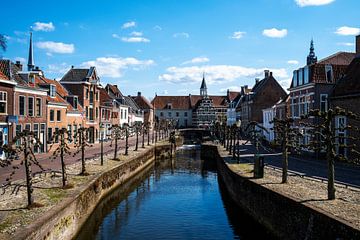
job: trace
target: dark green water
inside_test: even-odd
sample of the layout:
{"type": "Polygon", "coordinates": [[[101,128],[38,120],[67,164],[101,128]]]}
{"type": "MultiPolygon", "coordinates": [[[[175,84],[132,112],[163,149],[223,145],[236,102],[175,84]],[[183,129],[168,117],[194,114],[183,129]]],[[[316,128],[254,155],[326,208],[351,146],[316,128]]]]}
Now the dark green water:
{"type": "Polygon", "coordinates": [[[200,151],[195,149],[179,150],[176,159],[170,160],[157,160],[154,166],[150,168],[137,178],[128,183],[126,187],[116,190],[101,203],[89,219],[77,239],[85,240],[92,239],[223,239],[271,239],[264,229],[250,218],[230,200],[222,184],[218,179],[214,163],[200,159],[200,151]]]}

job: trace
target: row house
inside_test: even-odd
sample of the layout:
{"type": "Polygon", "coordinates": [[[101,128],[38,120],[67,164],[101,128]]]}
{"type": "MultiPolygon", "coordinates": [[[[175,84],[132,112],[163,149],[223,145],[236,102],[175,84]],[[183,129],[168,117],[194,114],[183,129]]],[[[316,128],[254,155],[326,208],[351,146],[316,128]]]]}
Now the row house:
{"type": "Polygon", "coordinates": [[[149,124],[149,126],[153,126],[154,120],[154,108],[152,104],[143,96],[142,97],[141,92],[138,92],[137,96],[134,96],[132,97],[139,108],[143,111],[144,115],[144,122],[145,124],[149,124]]]}
{"type": "Polygon", "coordinates": [[[130,106],[126,105],[125,99],[123,95],[119,89],[117,85],[107,84],[105,87],[105,89],[108,95],[115,101],[116,101],[119,107],[119,122],[116,124],[120,124],[118,125],[122,126],[125,124],[129,124],[129,119],[128,115],[129,107],[130,106]]]}
{"type": "Polygon", "coordinates": [[[271,107],[281,99],[284,99],[287,95],[285,91],[278,82],[273,76],[272,72],[265,70],[264,73],[264,79],[260,80],[256,78],[255,83],[250,92],[244,90],[244,92],[237,106],[237,111],[241,112],[240,115],[241,122],[243,129],[252,121],[255,121],[259,123],[263,123],[263,114],[262,110],[271,107]]]}
{"type": "Polygon", "coordinates": [[[227,113],[226,122],[227,126],[231,126],[237,122],[239,120],[241,120],[241,112],[239,107],[238,107],[241,102],[241,99],[252,90],[248,88],[248,85],[243,85],[245,86],[241,86],[241,91],[239,92],[232,92],[228,90],[228,97],[229,101],[230,101],[227,109],[227,113]]]}
{"type": "Polygon", "coordinates": [[[128,96],[124,96],[125,103],[128,107],[128,124],[131,126],[135,125],[137,123],[143,123],[144,121],[144,111],[138,106],[133,98],[129,95],[128,96]]]}
{"type": "MultiPolygon", "coordinates": [[[[339,107],[345,109],[354,113],[360,115],[360,46],[360,34],[356,39],[356,57],[352,61],[348,67],[344,76],[338,81],[333,90],[330,96],[330,105],[332,108],[339,107]]],[[[356,127],[360,129],[360,120],[348,119],[344,116],[338,116],[335,120],[334,125],[338,136],[346,137],[351,136],[359,138],[360,136],[359,131],[355,131],[356,127]],[[354,127],[353,129],[344,129],[343,126],[350,125],[354,127]]],[[[343,144],[354,145],[356,151],[360,152],[360,140],[346,139],[337,139],[339,145],[336,146],[337,153],[347,157],[352,161],[360,158],[360,156],[352,151],[341,146],[343,144]]]]}
{"type": "MultiPolygon", "coordinates": [[[[306,134],[308,129],[300,126],[300,120],[301,116],[307,114],[312,109],[319,109],[322,111],[327,111],[329,107],[329,101],[328,97],[335,85],[336,81],[344,75],[348,66],[355,56],[355,53],[345,52],[338,52],[319,61],[318,62],[315,54],[313,41],[310,42],[310,51],[307,57],[307,65],[294,71],[290,88],[288,89],[290,93],[290,107],[291,117],[294,118],[294,127],[300,128],[300,130],[304,135],[302,142],[304,144],[308,144],[310,138],[308,134],[306,134]]],[[[319,120],[315,116],[303,121],[309,124],[317,124],[319,120]]]]}
{"type": "Polygon", "coordinates": [[[89,128],[88,134],[88,138],[90,143],[97,142],[99,138],[100,116],[100,79],[98,75],[95,67],[92,67],[85,69],[76,68],[72,67],[62,78],[59,83],[65,87],[67,91],[74,95],[78,96],[78,100],[81,105],[85,110],[85,119],[83,127],[89,128]]]}

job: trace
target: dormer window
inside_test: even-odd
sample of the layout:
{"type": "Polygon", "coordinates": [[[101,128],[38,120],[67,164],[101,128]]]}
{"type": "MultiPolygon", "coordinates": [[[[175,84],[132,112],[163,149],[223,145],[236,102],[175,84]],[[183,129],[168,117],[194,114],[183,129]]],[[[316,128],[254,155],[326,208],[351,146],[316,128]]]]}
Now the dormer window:
{"type": "Polygon", "coordinates": [[[325,65],[326,80],[328,83],[332,83],[333,81],[333,72],[332,65],[325,65]]]}
{"type": "Polygon", "coordinates": [[[29,82],[34,84],[35,82],[35,76],[34,75],[30,75],[29,78],[29,82]]]}
{"type": "Polygon", "coordinates": [[[166,108],[168,109],[172,109],[172,104],[171,103],[167,103],[166,108]]]}
{"type": "Polygon", "coordinates": [[[74,96],[73,101],[73,105],[74,109],[78,109],[78,97],[76,96],[74,96]]]}
{"type": "Polygon", "coordinates": [[[56,95],[56,86],[51,84],[50,87],[50,94],[49,92],[50,97],[55,97],[56,95]]]}

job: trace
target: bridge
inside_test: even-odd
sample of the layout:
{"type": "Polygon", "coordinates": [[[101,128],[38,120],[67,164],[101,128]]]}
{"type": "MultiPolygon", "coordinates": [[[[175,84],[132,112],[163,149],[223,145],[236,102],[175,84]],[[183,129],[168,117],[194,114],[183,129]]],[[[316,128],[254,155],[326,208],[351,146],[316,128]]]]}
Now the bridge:
{"type": "Polygon", "coordinates": [[[186,144],[199,144],[207,140],[210,140],[211,138],[211,134],[210,129],[198,128],[187,128],[185,129],[179,129],[178,131],[179,137],[180,135],[183,139],[183,143],[186,144]]]}

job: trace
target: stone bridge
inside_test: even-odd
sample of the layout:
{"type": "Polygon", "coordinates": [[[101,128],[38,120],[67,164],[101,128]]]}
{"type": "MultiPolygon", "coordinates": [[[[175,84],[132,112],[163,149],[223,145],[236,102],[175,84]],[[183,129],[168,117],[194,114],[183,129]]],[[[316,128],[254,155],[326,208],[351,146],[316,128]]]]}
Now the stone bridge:
{"type": "Polygon", "coordinates": [[[211,139],[211,134],[210,129],[198,128],[187,128],[185,129],[179,129],[178,132],[179,136],[183,138],[183,143],[186,144],[199,144],[203,142],[211,139]]]}

